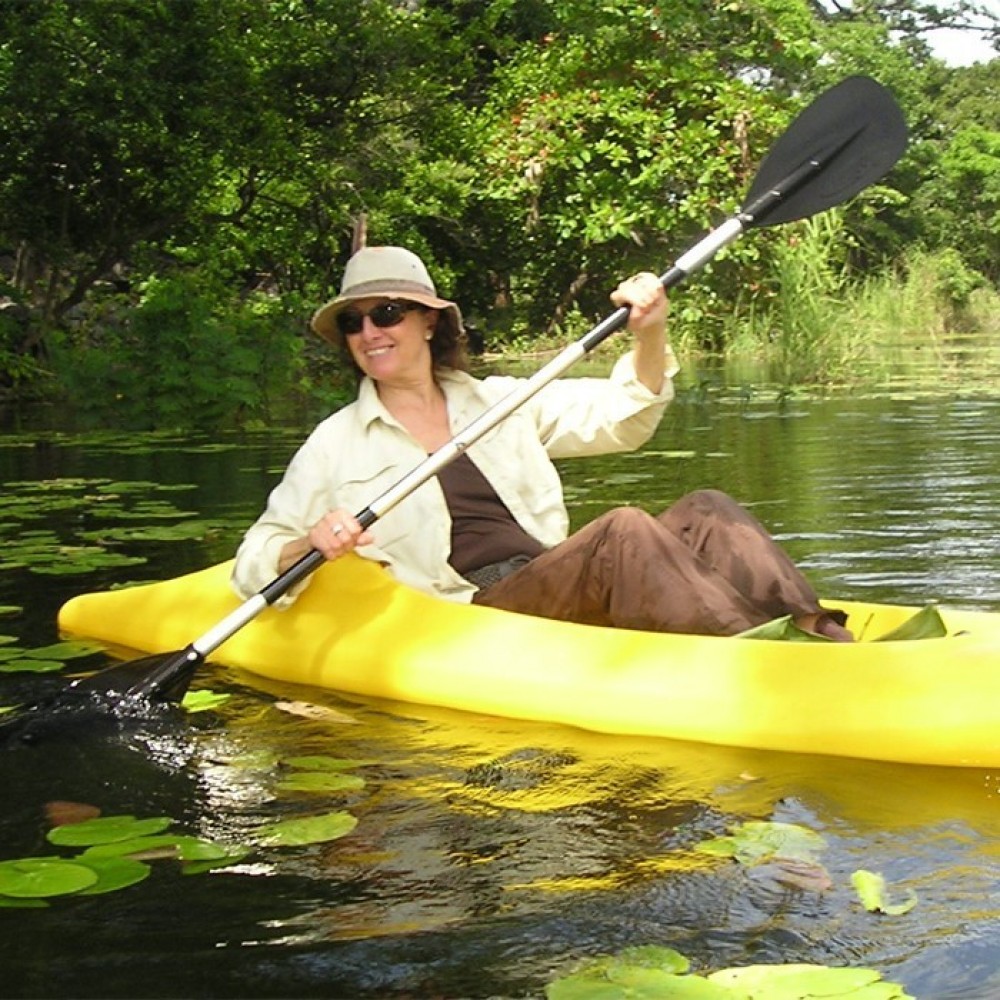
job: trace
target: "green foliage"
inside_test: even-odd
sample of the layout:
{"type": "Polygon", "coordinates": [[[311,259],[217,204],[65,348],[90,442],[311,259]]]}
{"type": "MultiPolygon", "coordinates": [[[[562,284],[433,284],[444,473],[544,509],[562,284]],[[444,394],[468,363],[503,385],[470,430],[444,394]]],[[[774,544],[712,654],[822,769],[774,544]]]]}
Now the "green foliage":
{"type": "Polygon", "coordinates": [[[73,405],[85,414],[117,426],[137,429],[233,426],[267,414],[273,393],[287,393],[300,349],[300,318],[290,313],[287,302],[254,295],[241,301],[234,295],[225,296],[204,283],[203,274],[180,271],[169,277],[148,279],[136,307],[127,310],[120,302],[61,338],[53,351],[53,366],[73,405]]]}
{"type": "MultiPolygon", "coordinates": [[[[29,329],[0,325],[0,385],[12,392],[68,388],[94,420],[138,426],[259,420],[292,385],[337,406],[351,390],[336,364],[297,371],[298,338],[310,309],[334,289],[351,246],[352,227],[363,212],[370,243],[404,243],[424,256],[444,293],[456,297],[494,344],[574,333],[608,312],[608,292],[631,270],[663,270],[701,234],[736,208],[761,158],[798,109],[847,73],[869,73],[893,89],[914,134],[910,152],[887,180],[843,209],[841,242],[825,242],[827,277],[871,274],[920,245],[935,252],[951,247],[967,267],[996,281],[1000,201],[997,187],[999,59],[984,67],[950,71],[930,58],[921,33],[935,24],[969,24],[972,8],[907,0],[831,5],[799,0],[651,5],[635,0],[493,0],[404,4],[388,0],[213,0],[109,5],[101,0],[0,0],[4,29],[0,44],[0,237],[11,293],[32,311],[29,329]],[[112,280],[125,298],[107,294],[112,280]]],[[[825,345],[806,330],[836,291],[828,286],[818,307],[805,306],[810,281],[780,238],[757,235],[732,247],[673,298],[674,337],[692,347],[725,348],[734,305],[772,312],[778,282],[787,278],[801,292],[781,324],[789,378],[800,369],[800,349],[818,352],[813,370],[829,363],[825,345]]]]}

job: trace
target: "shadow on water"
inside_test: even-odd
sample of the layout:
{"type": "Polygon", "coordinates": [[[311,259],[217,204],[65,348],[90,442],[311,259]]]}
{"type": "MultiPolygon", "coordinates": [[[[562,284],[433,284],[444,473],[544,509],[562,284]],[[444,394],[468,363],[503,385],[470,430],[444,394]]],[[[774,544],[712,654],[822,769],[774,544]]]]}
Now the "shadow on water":
{"type": "MultiPolygon", "coordinates": [[[[32,997],[536,997],[580,960],[639,944],[669,945],[691,958],[696,971],[763,962],[867,966],[924,999],[1000,996],[1000,905],[997,901],[1000,774],[750,751],[600,734],[336,695],[262,681],[208,664],[193,685],[232,696],[214,712],[6,748],[0,754],[2,859],[50,853],[46,804],[60,800],[89,803],[107,815],[170,816],[183,832],[240,845],[261,821],[347,809],[359,823],[344,839],[298,848],[259,847],[232,866],[188,877],[172,862],[158,863],[148,881],[104,896],[58,898],[45,910],[0,909],[4,995],[32,997]],[[752,868],[699,852],[696,845],[752,818],[799,824],[821,835],[827,885],[797,882],[779,867],[752,868]],[[353,761],[364,787],[339,792],[290,792],[281,788],[290,757],[327,754],[353,761]],[[858,869],[882,872],[893,894],[917,893],[917,906],[897,917],[865,912],[849,881],[858,869]]],[[[721,486],[754,507],[826,594],[915,604],[930,598],[1000,612],[994,499],[1000,487],[1000,455],[992,443],[998,399],[777,399],[722,392],[682,393],[645,453],[562,465],[577,522],[621,502],[659,508],[690,488],[721,486]]],[[[0,470],[5,496],[0,606],[8,608],[0,628],[23,646],[53,643],[55,611],[70,595],[133,580],[170,576],[227,558],[288,458],[298,434],[217,441],[160,440],[145,451],[112,438],[35,446],[31,434],[0,441],[0,470]],[[41,573],[86,544],[147,562],[41,573]],[[188,534],[163,528],[198,523],[188,534]],[[13,558],[30,541],[30,557],[13,558]]],[[[63,673],[0,675],[0,703],[34,699],[65,684],[63,673]]]]}

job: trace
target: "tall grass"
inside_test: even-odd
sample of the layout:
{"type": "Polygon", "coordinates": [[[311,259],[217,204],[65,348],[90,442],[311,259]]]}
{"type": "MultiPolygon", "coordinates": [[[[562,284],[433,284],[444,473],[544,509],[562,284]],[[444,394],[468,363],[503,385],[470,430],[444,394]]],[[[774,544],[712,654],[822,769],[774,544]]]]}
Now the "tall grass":
{"type": "Polygon", "coordinates": [[[1000,293],[964,264],[956,251],[929,252],[916,248],[893,266],[863,279],[854,278],[845,262],[846,240],[839,213],[829,212],[804,222],[776,254],[770,295],[734,315],[727,340],[727,357],[752,355],[769,363],[772,378],[783,386],[886,380],[907,367],[912,374],[921,367],[945,376],[969,361],[968,342],[976,341],[976,357],[986,371],[997,372],[1000,367],[1000,293]],[[965,343],[965,348],[956,352],[956,341],[965,343]]]}

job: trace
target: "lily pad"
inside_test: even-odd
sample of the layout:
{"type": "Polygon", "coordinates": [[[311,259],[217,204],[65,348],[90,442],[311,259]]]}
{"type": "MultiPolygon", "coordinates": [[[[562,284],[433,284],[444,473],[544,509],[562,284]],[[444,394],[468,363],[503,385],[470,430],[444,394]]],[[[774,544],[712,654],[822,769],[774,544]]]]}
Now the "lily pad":
{"type": "Polygon", "coordinates": [[[352,791],[362,789],[365,785],[364,779],[355,775],[316,771],[318,772],[302,772],[291,775],[278,783],[277,788],[284,791],[326,792],[352,791]]]}
{"type": "Polygon", "coordinates": [[[187,835],[154,834],[109,842],[96,843],[81,855],[81,859],[88,862],[92,858],[129,857],[134,859],[175,858],[184,861],[218,861],[230,855],[232,850],[214,842],[187,835]]]}
{"type": "Polygon", "coordinates": [[[90,846],[123,842],[158,833],[170,826],[173,820],[165,817],[138,819],[130,815],[101,817],[53,828],[47,835],[47,840],[51,843],[60,846],[90,846]]]}
{"type": "Polygon", "coordinates": [[[181,702],[181,708],[190,713],[196,713],[215,709],[230,699],[231,695],[227,693],[220,693],[207,689],[196,691],[188,691],[184,696],[181,702]]]}
{"type": "Polygon", "coordinates": [[[23,657],[0,660],[0,673],[14,673],[25,672],[42,673],[59,671],[63,669],[65,665],[62,661],[45,660],[23,657]]]}
{"type": "Polygon", "coordinates": [[[337,758],[323,755],[304,755],[284,759],[283,763],[290,767],[310,771],[341,771],[365,765],[366,761],[354,759],[337,758]]]}
{"type": "Polygon", "coordinates": [[[743,864],[752,865],[768,859],[777,857],[811,862],[826,846],[826,841],[818,834],[797,824],[763,821],[750,821],[733,828],[730,835],[700,842],[696,847],[699,852],[726,857],[731,857],[743,864]]]}
{"type": "Polygon", "coordinates": [[[98,883],[99,875],[87,866],[56,858],[24,858],[0,862],[0,894],[18,898],[37,898],[77,893],[98,883]]]}
{"type": "Polygon", "coordinates": [[[861,1000],[890,1000],[907,996],[899,985],[882,982],[879,972],[869,969],[834,968],[805,964],[759,965],[721,970],[708,976],[709,981],[740,991],[737,995],[749,997],[765,997],[769,1000],[810,1000],[814,998],[861,1000]]]}
{"type": "MultiPolygon", "coordinates": [[[[80,895],[95,895],[116,891],[138,883],[149,877],[151,870],[149,865],[139,861],[124,857],[113,857],[105,858],[91,857],[86,860],[85,865],[97,875],[97,882],[81,891],[80,895]]],[[[77,859],[76,863],[83,864],[83,860],[77,859]]]]}
{"type": "Polygon", "coordinates": [[[357,825],[357,818],[348,813],[343,811],[301,818],[286,819],[260,828],[257,835],[259,842],[266,846],[302,846],[336,840],[350,833],[357,825]]]}

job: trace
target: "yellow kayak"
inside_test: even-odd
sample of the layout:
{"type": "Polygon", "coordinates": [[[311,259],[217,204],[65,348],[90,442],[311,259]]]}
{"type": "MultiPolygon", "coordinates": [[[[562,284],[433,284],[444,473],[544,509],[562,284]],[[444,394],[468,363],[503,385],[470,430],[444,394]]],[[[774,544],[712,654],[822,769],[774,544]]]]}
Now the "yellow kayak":
{"type": "MultiPolygon", "coordinates": [[[[349,693],[520,719],[554,722],[605,733],[660,737],[748,748],[835,755],[924,764],[1000,767],[1000,614],[940,609],[949,635],[932,639],[873,641],[911,618],[916,608],[837,601],[862,641],[852,644],[677,635],[584,626],[438,600],[394,581],[385,570],[354,555],[321,567],[290,610],[267,609],[220,646],[211,659],[270,678],[349,693]]],[[[229,585],[230,563],[224,563],[187,576],[128,589],[79,595],[62,606],[58,623],[66,634],[100,640],[119,650],[156,653],[179,650],[240,605],[229,585]]]]}

